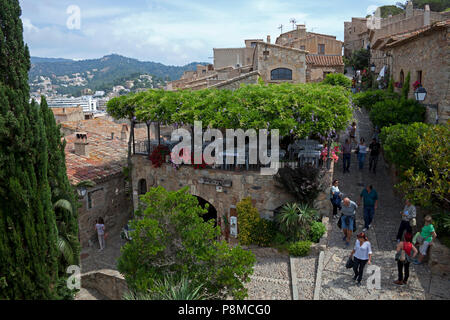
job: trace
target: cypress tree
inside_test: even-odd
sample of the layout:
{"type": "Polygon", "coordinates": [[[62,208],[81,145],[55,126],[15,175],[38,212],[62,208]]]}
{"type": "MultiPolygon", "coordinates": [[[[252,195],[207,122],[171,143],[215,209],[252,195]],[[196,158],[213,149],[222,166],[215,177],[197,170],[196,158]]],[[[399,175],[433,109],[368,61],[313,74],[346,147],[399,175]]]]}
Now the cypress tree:
{"type": "Polygon", "coordinates": [[[78,204],[75,198],[74,191],[67,176],[65,157],[65,150],[66,142],[61,135],[60,126],[56,124],[55,118],[53,113],[50,109],[44,96],[42,95],[40,109],[42,118],[44,122],[47,137],[48,149],[48,180],[50,185],[52,197],[51,197],[54,207],[59,235],[68,246],[71,254],[71,260],[63,256],[60,262],[60,272],[61,276],[66,276],[66,268],[70,265],[79,263],[79,257],[80,247],[78,237],[78,221],[76,212],[78,204]],[[64,201],[62,206],[57,206],[59,201],[64,201]],[[69,204],[69,208],[64,207],[64,202],[69,204]]]}
{"type": "Polygon", "coordinates": [[[51,192],[48,180],[48,151],[45,127],[37,103],[29,103],[28,73],[30,66],[29,48],[23,43],[23,30],[19,0],[0,0],[0,299],[57,299],[58,271],[57,226],[51,199],[51,192]]]}

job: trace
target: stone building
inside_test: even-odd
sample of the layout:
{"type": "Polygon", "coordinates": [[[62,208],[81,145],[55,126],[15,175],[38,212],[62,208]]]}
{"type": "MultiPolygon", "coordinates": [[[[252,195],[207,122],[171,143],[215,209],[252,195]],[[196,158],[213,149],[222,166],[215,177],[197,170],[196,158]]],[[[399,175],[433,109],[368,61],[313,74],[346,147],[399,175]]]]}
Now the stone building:
{"type": "Polygon", "coordinates": [[[344,73],[345,66],[343,61],[342,56],[333,55],[329,56],[317,55],[312,55],[308,54],[306,57],[307,69],[306,78],[306,82],[321,82],[325,78],[327,74],[332,73],[344,73]]]}
{"type": "MultiPolygon", "coordinates": [[[[409,71],[411,75],[411,85],[417,81],[426,89],[428,93],[424,103],[427,107],[427,122],[433,123],[437,122],[446,124],[450,116],[450,99],[449,95],[450,89],[449,85],[450,73],[450,20],[435,23],[427,27],[410,32],[385,38],[382,46],[378,49],[385,53],[388,58],[388,64],[395,81],[402,85],[409,71]]],[[[414,90],[411,86],[410,91],[410,98],[414,98],[414,90]]]]}
{"type": "Polygon", "coordinates": [[[368,42],[363,35],[368,33],[367,20],[366,18],[352,18],[352,22],[344,22],[344,57],[350,58],[353,52],[359,50],[363,48],[367,48],[368,42]]]}
{"type": "Polygon", "coordinates": [[[55,119],[58,124],[62,122],[73,121],[81,121],[85,119],[84,113],[82,107],[69,107],[65,108],[51,108],[52,111],[54,115],[55,119]]]}
{"type": "MultiPolygon", "coordinates": [[[[94,182],[95,186],[87,189],[84,196],[78,198],[80,206],[78,210],[79,237],[83,249],[96,241],[96,232],[94,228],[95,220],[101,217],[105,220],[107,232],[118,233],[130,217],[130,202],[127,187],[123,170],[126,164],[129,130],[127,124],[118,124],[102,119],[87,120],[62,123],[62,132],[67,143],[65,148],[67,173],[69,180],[74,187],[80,182],[89,180],[94,182]]],[[[147,129],[140,128],[135,131],[137,139],[147,136],[147,129]]]]}

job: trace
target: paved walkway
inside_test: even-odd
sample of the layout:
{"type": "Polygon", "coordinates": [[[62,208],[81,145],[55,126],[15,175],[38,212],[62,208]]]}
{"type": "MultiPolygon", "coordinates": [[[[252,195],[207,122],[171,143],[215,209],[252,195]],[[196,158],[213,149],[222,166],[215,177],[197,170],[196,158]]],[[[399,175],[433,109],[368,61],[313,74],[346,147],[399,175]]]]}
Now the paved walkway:
{"type": "MultiPolygon", "coordinates": [[[[368,171],[368,159],[366,158],[365,168],[360,172],[357,165],[356,154],[352,154],[350,173],[343,174],[341,160],[335,167],[334,178],[340,181],[340,190],[351,199],[356,202],[363,187],[359,184],[371,183],[379,196],[379,205],[371,228],[367,233],[373,249],[372,265],[381,268],[381,289],[367,289],[368,270],[366,265],[362,284],[359,288],[352,280],[353,271],[345,268],[345,263],[356,240],[353,233],[350,247],[346,249],[342,231],[337,227],[337,220],[330,219],[331,227],[328,238],[328,245],[325,255],[321,292],[320,296],[321,300],[364,299],[372,300],[383,299],[395,300],[402,299],[450,299],[450,278],[442,278],[431,273],[427,265],[410,265],[410,278],[407,286],[398,286],[392,283],[397,279],[397,266],[394,259],[396,243],[395,237],[401,220],[399,214],[403,207],[403,200],[394,195],[394,189],[384,161],[380,155],[378,163],[376,176],[368,171]]],[[[363,136],[367,142],[371,140],[373,133],[373,128],[366,112],[358,109],[354,113],[357,124],[357,140],[363,136]]],[[[363,211],[360,207],[357,212],[357,234],[363,230],[363,211]]],[[[345,133],[340,139],[345,139],[345,133]]]]}

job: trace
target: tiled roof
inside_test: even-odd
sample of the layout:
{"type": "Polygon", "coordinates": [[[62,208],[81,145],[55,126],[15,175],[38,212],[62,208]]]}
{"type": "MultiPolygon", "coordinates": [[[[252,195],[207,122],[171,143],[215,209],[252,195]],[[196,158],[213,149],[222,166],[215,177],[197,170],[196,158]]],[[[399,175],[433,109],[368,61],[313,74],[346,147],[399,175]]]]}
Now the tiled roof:
{"type": "MultiPolygon", "coordinates": [[[[111,177],[121,173],[126,164],[128,140],[120,140],[121,135],[122,125],[103,119],[94,119],[76,122],[63,122],[62,126],[68,128],[72,128],[76,131],[80,131],[87,132],[88,140],[88,156],[75,155],[74,144],[76,137],[74,133],[64,137],[67,143],[65,148],[66,160],[67,174],[71,183],[76,184],[85,180],[91,180],[97,183],[111,177]],[[114,139],[111,139],[111,132],[114,132],[114,139]]],[[[135,129],[136,140],[143,139],[147,139],[147,128],[135,129]]]]}
{"type": "Polygon", "coordinates": [[[413,39],[421,35],[437,29],[448,27],[450,26],[450,19],[443,21],[437,22],[429,26],[425,27],[415,30],[391,36],[390,39],[393,41],[385,46],[389,47],[392,47],[405,42],[413,39]]]}
{"type": "Polygon", "coordinates": [[[307,55],[306,57],[306,61],[308,65],[319,66],[339,66],[344,65],[343,59],[342,56],[338,55],[307,55]]]}

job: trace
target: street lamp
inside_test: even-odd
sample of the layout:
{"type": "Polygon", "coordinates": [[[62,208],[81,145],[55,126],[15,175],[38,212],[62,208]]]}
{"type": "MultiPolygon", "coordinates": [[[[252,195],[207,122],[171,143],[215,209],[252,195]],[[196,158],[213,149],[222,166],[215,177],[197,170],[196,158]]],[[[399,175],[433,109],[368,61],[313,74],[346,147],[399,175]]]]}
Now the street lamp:
{"type": "Polygon", "coordinates": [[[87,189],[84,187],[79,187],[78,189],[77,187],[77,192],[80,198],[84,198],[86,195],[87,189]]]}
{"type": "Polygon", "coordinates": [[[427,93],[426,89],[421,86],[419,86],[415,91],[414,93],[415,97],[416,100],[420,102],[424,101],[426,99],[427,93]]]}
{"type": "Polygon", "coordinates": [[[374,73],[376,69],[376,65],[373,63],[372,62],[370,69],[372,73],[374,73]]]}

